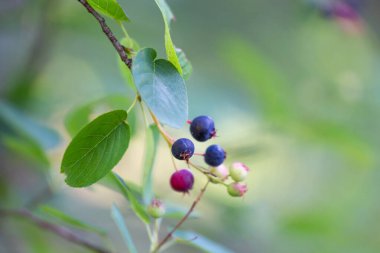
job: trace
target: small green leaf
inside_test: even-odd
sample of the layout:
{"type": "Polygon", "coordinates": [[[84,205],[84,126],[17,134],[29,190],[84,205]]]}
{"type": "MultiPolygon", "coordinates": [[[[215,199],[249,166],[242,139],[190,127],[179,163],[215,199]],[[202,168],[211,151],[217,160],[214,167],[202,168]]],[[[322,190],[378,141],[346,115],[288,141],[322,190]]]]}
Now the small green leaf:
{"type": "Polygon", "coordinates": [[[106,235],[106,232],[103,230],[95,227],[91,225],[85,223],[81,221],[66,214],[59,210],[52,207],[45,205],[41,205],[43,206],[39,206],[39,211],[44,212],[42,213],[47,214],[57,219],[65,224],[69,225],[73,227],[84,231],[93,232],[98,234],[102,236],[106,235]]]}
{"type": "Polygon", "coordinates": [[[108,174],[99,181],[97,183],[111,190],[119,193],[124,196],[127,200],[129,200],[127,192],[128,189],[135,196],[139,199],[143,198],[142,197],[142,189],[138,186],[135,184],[131,182],[127,182],[120,177],[117,173],[113,172],[109,172],[108,174]]]}
{"type": "Polygon", "coordinates": [[[84,187],[93,184],[109,173],[120,160],[128,148],[130,136],[130,131],[129,126],[124,122],[127,118],[127,112],[120,110],[115,110],[100,116],[85,127],[76,135],[67,148],[64,155],[61,167],[61,172],[67,174],[66,183],[73,187],[84,187]]]}
{"type": "Polygon", "coordinates": [[[13,151],[27,159],[36,163],[42,167],[40,168],[46,169],[50,167],[50,163],[43,149],[35,142],[32,139],[16,137],[12,136],[4,135],[0,135],[0,139],[3,144],[9,149],[13,151]]]}
{"type": "Polygon", "coordinates": [[[108,16],[118,21],[129,21],[129,19],[122,8],[121,7],[117,2],[116,0],[87,0],[90,5],[96,10],[102,13],[103,14],[108,16]]]}
{"type": "Polygon", "coordinates": [[[118,208],[114,203],[112,206],[111,212],[111,216],[113,219],[119,230],[130,253],[137,253],[137,250],[132,238],[129,232],[124,219],[123,216],[118,208]]]}
{"type": "Polygon", "coordinates": [[[176,53],[178,57],[182,70],[182,75],[185,80],[187,80],[190,76],[193,70],[192,65],[188,59],[187,58],[185,54],[182,49],[178,48],[176,48],[176,53]]]}
{"type": "Polygon", "coordinates": [[[112,187],[109,187],[121,193],[130,203],[131,207],[134,212],[140,219],[142,221],[147,224],[151,223],[150,222],[150,219],[146,211],[144,206],[140,203],[136,196],[128,186],[122,178],[115,173],[111,172],[100,182],[106,183],[104,184],[112,187]]]}
{"type": "MultiPolygon", "coordinates": [[[[106,111],[115,110],[119,110],[124,109],[128,107],[130,102],[123,96],[111,94],[101,98],[95,100],[75,108],[66,115],[64,123],[66,128],[70,135],[70,136],[74,137],[81,129],[89,123],[93,114],[98,114],[103,113],[106,111]]],[[[131,115],[128,115],[128,123],[131,124],[131,115]]]]}
{"type": "Polygon", "coordinates": [[[146,142],[144,168],[143,181],[142,186],[143,184],[143,199],[145,204],[148,205],[151,201],[153,197],[153,180],[152,175],[156,154],[159,138],[159,131],[156,125],[150,125],[146,132],[146,142]]]}
{"type": "Polygon", "coordinates": [[[170,35],[170,23],[173,19],[174,21],[174,16],[170,8],[166,2],[165,0],[155,0],[155,1],[159,8],[162,14],[165,26],[165,45],[167,57],[170,62],[177,68],[178,72],[182,75],[183,72],[181,67],[180,62],[176,53],[176,50],[170,35]]]}
{"type": "Polygon", "coordinates": [[[174,66],[169,61],[162,59],[156,59],[156,53],[154,49],[146,48],[139,51],[134,60],[132,71],[136,86],[142,98],[147,105],[153,112],[161,122],[175,128],[182,128],[188,117],[188,101],[186,87],[183,79],[174,66]]]}
{"type": "Polygon", "coordinates": [[[0,101],[0,125],[4,127],[15,135],[21,138],[26,138],[32,140],[43,149],[47,149],[51,148],[55,146],[60,142],[60,138],[58,134],[53,130],[37,122],[36,121],[6,102],[0,101]]]}
{"type": "Polygon", "coordinates": [[[177,230],[173,235],[173,236],[179,244],[180,243],[190,245],[195,247],[203,251],[203,252],[212,253],[232,253],[234,252],[217,243],[205,237],[191,231],[183,231],[177,230]]]}

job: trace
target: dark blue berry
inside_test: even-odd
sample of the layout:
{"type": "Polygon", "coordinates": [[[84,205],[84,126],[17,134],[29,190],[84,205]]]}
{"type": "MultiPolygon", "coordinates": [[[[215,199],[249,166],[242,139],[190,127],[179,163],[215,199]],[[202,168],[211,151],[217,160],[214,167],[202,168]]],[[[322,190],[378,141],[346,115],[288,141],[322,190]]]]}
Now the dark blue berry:
{"type": "Polygon", "coordinates": [[[209,165],[215,167],[221,165],[224,161],[226,157],[226,153],[221,146],[217,145],[212,145],[207,148],[207,149],[204,156],[205,162],[209,165]]]}
{"type": "Polygon", "coordinates": [[[197,117],[191,121],[190,130],[191,134],[196,141],[204,142],[213,137],[217,134],[216,133],[213,119],[211,117],[205,116],[199,116],[197,117]]]}
{"type": "Polygon", "coordinates": [[[194,152],[194,145],[192,141],[186,138],[182,138],[177,140],[173,143],[171,150],[174,157],[180,160],[187,160],[191,158],[193,156],[194,152]]]}

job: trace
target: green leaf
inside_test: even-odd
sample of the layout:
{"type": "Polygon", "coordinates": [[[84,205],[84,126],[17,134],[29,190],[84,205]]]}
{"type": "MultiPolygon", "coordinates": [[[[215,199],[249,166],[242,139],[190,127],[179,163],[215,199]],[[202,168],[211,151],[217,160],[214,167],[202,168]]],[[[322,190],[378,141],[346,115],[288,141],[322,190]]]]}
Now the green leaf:
{"type": "Polygon", "coordinates": [[[110,188],[115,190],[121,193],[130,203],[131,207],[134,212],[140,219],[142,221],[147,224],[151,223],[150,222],[150,218],[145,209],[145,206],[142,205],[137,198],[135,193],[132,190],[118,174],[111,172],[101,181],[106,185],[110,186],[110,188]]]}
{"type": "MultiPolygon", "coordinates": [[[[135,91],[136,89],[133,78],[132,73],[128,66],[121,60],[119,55],[117,54],[116,56],[120,72],[126,84],[135,91]]],[[[134,40],[128,37],[124,37],[124,38],[120,40],[120,42],[124,47],[134,49],[132,50],[137,51],[139,50],[139,46],[137,42],[134,40]]]]}
{"type": "Polygon", "coordinates": [[[136,86],[142,98],[147,105],[153,112],[161,122],[175,128],[182,128],[188,117],[188,101],[186,87],[183,79],[174,66],[169,61],[162,59],[156,59],[156,53],[154,49],[146,48],[139,51],[134,60],[132,71],[136,86]]]}
{"type": "Polygon", "coordinates": [[[57,219],[65,224],[69,225],[75,228],[85,231],[96,233],[102,236],[106,235],[105,231],[101,229],[85,223],[77,219],[70,216],[59,210],[52,207],[45,205],[41,205],[43,206],[39,206],[39,211],[44,212],[42,213],[47,214],[57,219]]]}
{"type": "Polygon", "coordinates": [[[165,45],[167,57],[170,62],[177,68],[178,72],[182,75],[183,72],[181,67],[180,62],[176,53],[176,49],[171,38],[170,31],[170,23],[173,19],[174,21],[174,16],[170,8],[167,4],[165,0],[155,0],[155,1],[159,8],[162,14],[165,26],[165,45]]]}
{"type": "Polygon", "coordinates": [[[131,182],[127,182],[121,178],[118,174],[114,172],[110,172],[104,177],[99,181],[97,183],[111,190],[119,193],[124,196],[127,200],[129,200],[127,192],[127,190],[131,192],[135,196],[139,199],[143,198],[142,197],[142,191],[141,187],[140,187],[135,184],[131,182]]]}
{"type": "Polygon", "coordinates": [[[232,253],[234,252],[217,243],[205,237],[195,233],[191,231],[185,231],[177,230],[173,235],[177,242],[180,243],[190,245],[195,247],[203,251],[203,252],[212,253],[218,252],[219,253],[232,253]]]}
{"type": "Polygon", "coordinates": [[[41,168],[46,169],[50,167],[50,163],[43,149],[35,142],[32,139],[16,137],[12,136],[4,135],[0,135],[0,139],[3,144],[9,149],[14,152],[33,162],[37,163],[41,168]]]}
{"type": "Polygon", "coordinates": [[[113,219],[119,230],[130,253],[137,253],[137,250],[132,238],[129,232],[124,219],[120,211],[116,205],[114,203],[112,206],[111,212],[111,216],[113,219]]]}
{"type": "Polygon", "coordinates": [[[182,75],[185,80],[187,80],[190,76],[193,70],[192,65],[188,59],[187,58],[183,50],[179,48],[176,48],[176,53],[180,63],[182,70],[182,75]]]}
{"type": "Polygon", "coordinates": [[[87,0],[90,5],[96,10],[102,13],[103,14],[108,16],[118,21],[129,21],[129,19],[122,8],[121,7],[115,0],[87,0]]]}
{"type": "MultiPolygon", "coordinates": [[[[67,130],[69,132],[70,136],[74,137],[81,129],[89,123],[91,118],[93,114],[103,113],[110,110],[119,110],[127,108],[129,105],[129,101],[124,96],[116,95],[112,94],[95,100],[75,108],[66,115],[64,123],[67,130]]],[[[131,116],[132,115],[128,115],[128,121],[130,124],[131,116]]]]}
{"type": "Polygon", "coordinates": [[[61,172],[67,174],[66,183],[73,187],[82,187],[90,185],[96,182],[109,173],[120,160],[128,148],[130,136],[130,131],[129,126],[124,122],[127,118],[127,112],[120,110],[115,110],[100,116],[85,127],[76,135],[67,148],[64,155],[61,167],[61,172]]]}
{"type": "Polygon", "coordinates": [[[32,140],[43,149],[51,148],[55,146],[60,142],[60,138],[58,134],[53,130],[37,122],[33,119],[23,113],[16,108],[9,104],[5,102],[0,101],[0,125],[4,127],[15,135],[21,138],[26,138],[32,140]]]}
{"type": "Polygon", "coordinates": [[[143,184],[142,182],[143,188],[143,199],[145,204],[148,205],[151,201],[153,197],[153,180],[152,175],[157,149],[159,138],[159,131],[156,125],[150,125],[146,132],[146,137],[145,158],[144,165],[143,184]]]}

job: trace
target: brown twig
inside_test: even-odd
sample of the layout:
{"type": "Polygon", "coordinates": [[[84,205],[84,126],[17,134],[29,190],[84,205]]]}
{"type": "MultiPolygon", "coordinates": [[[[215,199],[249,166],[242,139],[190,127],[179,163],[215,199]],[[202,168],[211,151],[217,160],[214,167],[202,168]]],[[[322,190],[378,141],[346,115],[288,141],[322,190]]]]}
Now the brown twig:
{"type": "Polygon", "coordinates": [[[131,69],[132,59],[129,58],[124,48],[117,39],[113,33],[110,28],[106,23],[104,18],[85,0],[78,0],[87,10],[87,11],[95,17],[102,29],[105,34],[111,42],[118,53],[122,61],[131,69]]]}
{"type": "Polygon", "coordinates": [[[162,246],[172,237],[174,232],[185,222],[192,212],[201,199],[204,194],[209,183],[209,181],[207,181],[206,185],[203,187],[195,200],[188,211],[185,215],[175,226],[164,238],[160,241],[152,252],[153,253],[157,253],[162,246]]]}
{"type": "Polygon", "coordinates": [[[66,240],[81,246],[98,253],[111,253],[111,251],[100,247],[89,242],[84,240],[80,237],[75,234],[70,230],[66,228],[49,222],[38,217],[34,215],[28,210],[6,210],[0,209],[0,217],[5,216],[10,216],[26,218],[42,229],[47,230],[57,235],[66,240]]]}

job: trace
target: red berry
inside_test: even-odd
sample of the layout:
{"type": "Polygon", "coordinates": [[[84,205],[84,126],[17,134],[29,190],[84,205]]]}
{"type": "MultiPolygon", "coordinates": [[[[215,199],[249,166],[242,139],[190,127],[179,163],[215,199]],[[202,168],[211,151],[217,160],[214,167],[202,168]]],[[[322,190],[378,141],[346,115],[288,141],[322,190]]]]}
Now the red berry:
{"type": "Polygon", "coordinates": [[[193,175],[191,171],[187,169],[182,169],[173,173],[170,179],[170,182],[172,189],[178,192],[181,192],[186,193],[193,188],[194,179],[193,175]]]}

